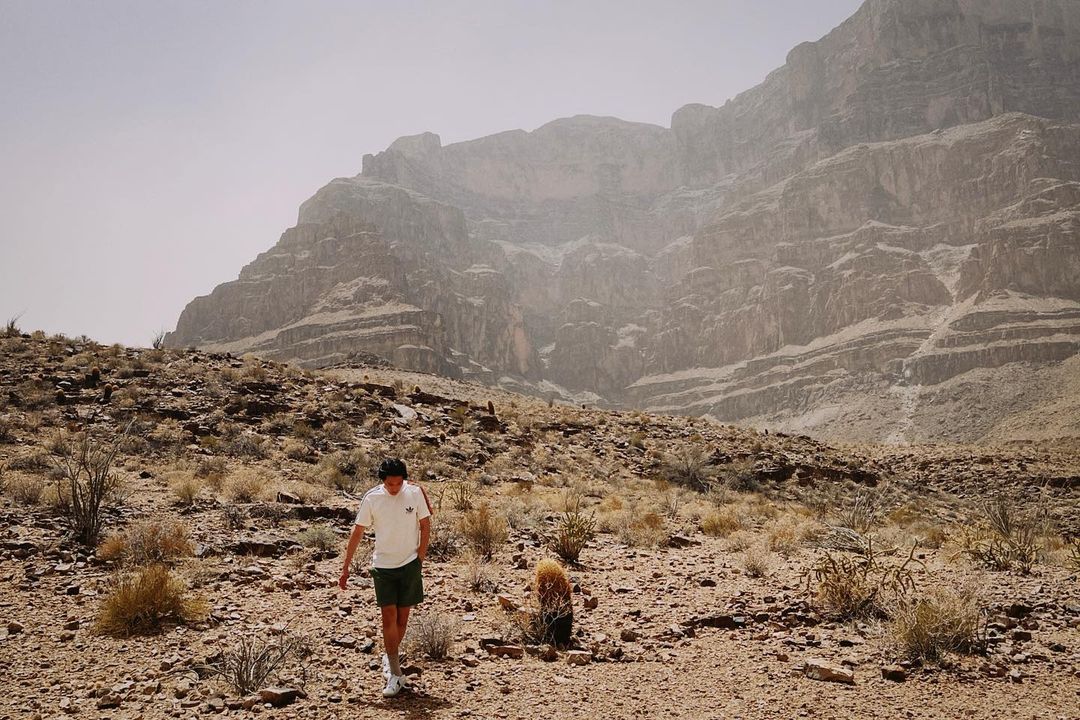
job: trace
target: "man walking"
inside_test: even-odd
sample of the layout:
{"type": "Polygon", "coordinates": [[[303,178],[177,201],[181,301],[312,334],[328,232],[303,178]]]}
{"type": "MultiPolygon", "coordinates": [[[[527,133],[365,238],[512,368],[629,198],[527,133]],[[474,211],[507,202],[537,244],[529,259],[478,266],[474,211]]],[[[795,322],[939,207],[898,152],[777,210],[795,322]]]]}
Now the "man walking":
{"type": "Polygon", "coordinates": [[[389,697],[396,695],[404,685],[399,659],[399,646],[405,634],[410,610],[424,599],[421,566],[426,556],[430,533],[430,511],[426,496],[420,486],[407,483],[407,468],[401,459],[386,459],[380,465],[378,475],[382,483],[368,491],[362,499],[349,540],[343,568],[338,584],[342,590],[346,589],[352,559],[366,529],[371,527],[376,535],[371,571],[377,603],[381,610],[384,647],[383,672],[387,683],[382,695],[389,697]]]}

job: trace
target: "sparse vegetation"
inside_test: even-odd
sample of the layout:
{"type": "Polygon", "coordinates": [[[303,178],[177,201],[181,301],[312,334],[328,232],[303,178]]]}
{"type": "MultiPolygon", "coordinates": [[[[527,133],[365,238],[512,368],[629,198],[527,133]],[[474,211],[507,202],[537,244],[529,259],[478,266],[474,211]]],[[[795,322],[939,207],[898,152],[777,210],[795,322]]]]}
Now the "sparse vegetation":
{"type": "Polygon", "coordinates": [[[9,497],[17,504],[25,506],[35,506],[41,503],[46,485],[46,481],[39,476],[22,474],[10,474],[5,483],[4,492],[9,497]]]}
{"type": "Polygon", "coordinates": [[[89,546],[96,544],[102,528],[103,509],[109,498],[120,487],[121,481],[113,472],[112,466],[131,428],[131,423],[109,442],[100,440],[87,431],[79,433],[66,446],[62,454],[56,456],[57,496],[66,499],[68,520],[78,541],[89,546]]]}
{"type": "Polygon", "coordinates": [[[168,480],[170,488],[178,503],[183,506],[192,506],[202,490],[203,484],[193,473],[185,471],[180,471],[173,474],[168,480]]]}
{"type": "Polygon", "coordinates": [[[552,548],[560,558],[569,563],[577,563],[581,552],[587,543],[594,538],[596,523],[594,518],[591,514],[587,515],[582,509],[580,499],[568,507],[558,521],[552,541],[552,548]]]}
{"type": "Polygon", "coordinates": [[[909,660],[937,661],[950,652],[969,654],[984,652],[986,645],[983,614],[978,603],[976,591],[972,588],[954,590],[932,589],[926,596],[917,598],[902,598],[891,610],[889,633],[898,651],[909,660]]]}
{"type": "Polygon", "coordinates": [[[491,558],[498,547],[507,540],[508,535],[507,524],[504,518],[498,515],[488,503],[484,502],[478,506],[462,514],[459,526],[459,531],[470,548],[479,555],[487,559],[491,558]]]}
{"type": "Polygon", "coordinates": [[[743,521],[737,510],[733,507],[726,507],[713,510],[704,516],[701,521],[702,532],[708,535],[716,537],[727,537],[734,532],[743,528],[743,521]]]}
{"type": "Polygon", "coordinates": [[[249,503],[261,496],[268,482],[268,478],[262,471],[252,468],[242,468],[230,477],[225,488],[227,497],[237,502],[249,503]]]}
{"type": "Polygon", "coordinates": [[[312,653],[311,643],[304,637],[286,631],[271,637],[263,637],[253,634],[243,635],[234,647],[224,651],[216,661],[204,667],[208,674],[219,676],[238,694],[247,695],[267,686],[268,681],[275,678],[286,669],[293,665],[294,675],[300,675],[302,681],[307,675],[307,662],[312,653]]]}
{"type": "Polygon", "coordinates": [[[95,551],[99,559],[120,562],[132,565],[145,565],[157,563],[168,563],[190,556],[193,551],[187,526],[179,520],[160,521],[152,520],[144,520],[132,525],[121,532],[114,533],[105,538],[95,551]]]}
{"type": "Polygon", "coordinates": [[[157,633],[167,624],[199,621],[205,616],[207,609],[205,602],[199,598],[191,596],[183,582],[174,576],[166,565],[156,564],[139,568],[117,578],[112,589],[103,601],[97,620],[97,629],[104,634],[122,637],[157,633]]]}
{"type": "Polygon", "coordinates": [[[708,464],[708,455],[704,447],[694,444],[687,444],[663,455],[661,469],[662,477],[668,481],[701,492],[707,492],[712,486],[714,474],[708,464]]]}
{"type": "Polygon", "coordinates": [[[997,497],[982,505],[982,516],[972,525],[965,525],[958,528],[957,536],[962,553],[990,569],[1005,571],[1014,569],[1024,574],[1029,574],[1039,555],[1040,549],[1039,527],[1031,513],[1017,512],[1004,497],[997,497]]]}
{"type": "Polygon", "coordinates": [[[324,552],[335,550],[342,541],[332,527],[324,525],[313,525],[299,534],[296,539],[305,547],[324,552]]]}
{"type": "Polygon", "coordinates": [[[827,616],[842,620],[861,619],[884,616],[884,602],[901,599],[915,589],[914,577],[910,568],[914,562],[915,545],[906,559],[901,565],[886,565],[881,563],[875,554],[871,543],[866,553],[858,556],[825,552],[811,569],[807,576],[808,587],[812,581],[817,583],[815,594],[816,604],[827,616]]]}
{"type": "Polygon", "coordinates": [[[435,660],[441,660],[447,658],[451,653],[456,626],[454,621],[447,615],[435,612],[425,612],[410,623],[407,638],[411,652],[435,660]]]}
{"type": "Polygon", "coordinates": [[[775,568],[775,555],[765,547],[759,544],[753,544],[743,550],[741,558],[742,567],[748,576],[754,578],[763,578],[772,574],[775,568]]]}

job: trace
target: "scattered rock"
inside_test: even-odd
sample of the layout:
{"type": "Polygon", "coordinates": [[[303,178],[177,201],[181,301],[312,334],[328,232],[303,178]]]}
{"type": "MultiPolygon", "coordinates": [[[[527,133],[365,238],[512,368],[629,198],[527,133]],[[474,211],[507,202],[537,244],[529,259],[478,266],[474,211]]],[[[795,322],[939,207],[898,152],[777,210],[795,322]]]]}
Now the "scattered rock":
{"type": "Polygon", "coordinates": [[[854,672],[839,666],[831,664],[819,658],[811,658],[806,661],[803,667],[803,672],[804,676],[810,679],[829,682],[833,682],[849,684],[854,684],[855,680],[854,672]]]}
{"type": "Polygon", "coordinates": [[[898,665],[881,666],[881,672],[883,679],[895,682],[904,682],[907,677],[907,671],[902,667],[898,665]]]}
{"type": "Polygon", "coordinates": [[[269,687],[258,691],[258,697],[261,702],[270,704],[276,707],[281,707],[294,703],[300,696],[300,692],[298,689],[286,687],[269,687]]]}
{"type": "Polygon", "coordinates": [[[586,651],[576,650],[567,651],[566,657],[566,661],[568,664],[580,666],[587,665],[592,661],[592,653],[586,651]]]}

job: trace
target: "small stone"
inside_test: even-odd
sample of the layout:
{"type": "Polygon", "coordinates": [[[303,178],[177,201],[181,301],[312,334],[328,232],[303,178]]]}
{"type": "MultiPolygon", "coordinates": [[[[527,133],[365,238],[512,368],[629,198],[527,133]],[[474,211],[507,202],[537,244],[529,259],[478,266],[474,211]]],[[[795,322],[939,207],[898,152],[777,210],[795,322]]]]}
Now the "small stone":
{"type": "Polygon", "coordinates": [[[1032,634],[1029,630],[1016,629],[1011,632],[1010,637],[1014,642],[1029,642],[1032,638],[1032,634]]]}
{"type": "Polygon", "coordinates": [[[810,679],[829,682],[835,682],[849,684],[854,684],[855,680],[853,671],[831,664],[819,658],[811,658],[806,661],[803,667],[803,672],[804,676],[810,679]]]}
{"type": "Polygon", "coordinates": [[[881,666],[881,674],[883,679],[895,682],[903,682],[907,679],[907,674],[906,670],[898,665],[881,666]]]}
{"type": "Polygon", "coordinates": [[[584,597],[583,605],[585,609],[592,610],[597,608],[599,603],[598,598],[595,596],[584,597]]]}
{"type": "Polygon", "coordinates": [[[590,652],[577,650],[572,650],[567,652],[566,657],[566,661],[568,664],[580,666],[588,665],[592,659],[592,655],[590,652]]]}
{"type": "Polygon", "coordinates": [[[487,652],[495,657],[517,659],[521,659],[524,654],[524,650],[521,646],[503,645],[487,646],[487,652]]]}
{"type": "Polygon", "coordinates": [[[269,687],[258,691],[259,700],[264,703],[267,703],[275,707],[282,707],[291,704],[299,697],[300,693],[298,689],[285,687],[269,687]]]}
{"type": "Polygon", "coordinates": [[[552,644],[545,644],[539,649],[538,657],[545,662],[552,662],[557,660],[558,655],[557,650],[552,644]]]}
{"type": "Polygon", "coordinates": [[[624,642],[636,642],[640,638],[640,634],[636,630],[628,628],[624,628],[620,633],[620,639],[624,642]]]}
{"type": "Polygon", "coordinates": [[[501,608],[507,611],[512,612],[518,610],[519,608],[518,604],[513,599],[506,595],[501,594],[496,597],[501,608]]]}
{"type": "Polygon", "coordinates": [[[13,635],[22,633],[24,630],[24,626],[16,621],[9,621],[7,625],[7,630],[8,634],[13,635]]]}

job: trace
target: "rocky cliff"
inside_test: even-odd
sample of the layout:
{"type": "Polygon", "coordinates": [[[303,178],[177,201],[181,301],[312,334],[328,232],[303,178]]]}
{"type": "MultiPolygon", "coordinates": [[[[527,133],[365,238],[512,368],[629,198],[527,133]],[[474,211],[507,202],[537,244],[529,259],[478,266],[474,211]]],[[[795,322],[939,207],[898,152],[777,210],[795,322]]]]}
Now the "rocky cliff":
{"type": "Polygon", "coordinates": [[[298,224],[239,275],[187,307],[167,342],[329,364],[363,350],[406,367],[589,401],[699,414],[859,439],[1003,439],[994,428],[1052,398],[1034,381],[1080,351],[1080,3],[1069,0],[868,0],[851,18],[818,42],[801,44],[762,84],[717,107],[690,105],[675,112],[670,129],[585,115],[444,147],[434,133],[401,138],[380,154],[364,156],[361,176],[333,181],[302,205],[298,224]],[[1005,376],[1013,389],[1032,384],[1022,403],[999,390],[1005,376]]]}

